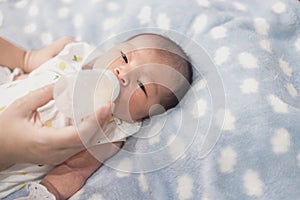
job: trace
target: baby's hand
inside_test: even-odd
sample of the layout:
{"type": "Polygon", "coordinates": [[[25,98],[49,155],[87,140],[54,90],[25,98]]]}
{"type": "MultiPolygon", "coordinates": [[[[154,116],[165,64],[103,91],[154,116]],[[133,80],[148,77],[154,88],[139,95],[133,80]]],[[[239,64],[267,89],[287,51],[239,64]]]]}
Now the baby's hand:
{"type": "Polygon", "coordinates": [[[27,51],[25,55],[24,62],[23,70],[27,73],[31,72],[32,71],[36,68],[38,67],[45,62],[57,55],[60,51],[64,50],[63,49],[68,43],[75,42],[75,41],[73,38],[69,37],[62,37],[54,42],[48,46],[40,50],[36,51],[27,51]]]}

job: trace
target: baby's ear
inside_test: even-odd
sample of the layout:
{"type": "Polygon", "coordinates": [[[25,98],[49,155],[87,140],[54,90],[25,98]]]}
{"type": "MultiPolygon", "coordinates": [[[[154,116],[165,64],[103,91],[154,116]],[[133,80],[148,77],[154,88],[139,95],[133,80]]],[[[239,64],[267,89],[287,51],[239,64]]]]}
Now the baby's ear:
{"type": "Polygon", "coordinates": [[[149,110],[149,117],[160,114],[165,112],[167,110],[160,104],[155,104],[151,106],[149,110]]]}

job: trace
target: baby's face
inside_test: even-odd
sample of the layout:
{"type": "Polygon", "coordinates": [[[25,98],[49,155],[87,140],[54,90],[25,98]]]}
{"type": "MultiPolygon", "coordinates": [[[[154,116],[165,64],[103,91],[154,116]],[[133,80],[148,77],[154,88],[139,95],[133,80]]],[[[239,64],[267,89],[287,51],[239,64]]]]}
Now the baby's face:
{"type": "Polygon", "coordinates": [[[137,45],[128,41],[112,49],[95,62],[104,62],[108,58],[114,57],[113,62],[109,62],[107,69],[111,70],[115,74],[119,81],[120,87],[120,93],[118,97],[114,102],[113,113],[116,117],[129,121],[137,121],[141,120],[145,117],[149,116],[149,111],[152,106],[160,103],[160,99],[170,91],[167,88],[175,81],[170,71],[170,67],[165,66],[164,60],[159,57],[159,50],[152,48],[137,48],[137,45]]]}

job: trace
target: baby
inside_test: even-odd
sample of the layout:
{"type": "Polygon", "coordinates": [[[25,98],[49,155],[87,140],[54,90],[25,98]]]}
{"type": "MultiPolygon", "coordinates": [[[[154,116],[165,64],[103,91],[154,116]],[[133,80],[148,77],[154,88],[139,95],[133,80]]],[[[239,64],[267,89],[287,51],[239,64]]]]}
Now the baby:
{"type": "MultiPolygon", "coordinates": [[[[89,176],[101,166],[103,161],[107,159],[117,152],[116,147],[121,147],[127,137],[135,133],[141,124],[142,120],[150,116],[161,113],[177,105],[179,101],[185,94],[189,88],[192,81],[192,68],[181,48],[172,41],[162,36],[154,34],[142,34],[134,37],[109,50],[90,64],[82,66],[81,61],[87,56],[83,53],[89,54],[93,49],[85,43],[74,43],[67,46],[58,56],[32,72],[27,78],[1,86],[0,91],[1,95],[9,96],[0,104],[2,110],[17,97],[12,98],[11,96],[21,96],[32,90],[55,81],[62,75],[92,68],[104,67],[112,72],[119,79],[120,92],[112,107],[113,118],[102,131],[104,136],[94,145],[74,156],[65,162],[57,166],[39,165],[15,165],[4,171],[0,172],[0,197],[4,197],[23,186],[29,181],[38,180],[45,176],[39,184],[35,183],[28,184],[30,193],[28,197],[21,199],[64,199],[68,198],[81,188],[89,176]],[[25,92],[24,87],[18,89],[19,85],[31,85],[25,92]],[[89,152],[97,152],[97,158],[93,157],[89,152]]],[[[54,102],[51,102],[39,109],[38,121],[48,126],[56,127],[65,126],[69,121],[55,106],[54,102]]]]}

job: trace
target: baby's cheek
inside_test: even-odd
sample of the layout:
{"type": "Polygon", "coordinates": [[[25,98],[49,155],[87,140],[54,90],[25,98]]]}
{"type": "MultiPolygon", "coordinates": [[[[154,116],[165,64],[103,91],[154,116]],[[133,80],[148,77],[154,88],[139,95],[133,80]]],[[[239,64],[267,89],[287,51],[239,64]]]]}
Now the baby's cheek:
{"type": "Polygon", "coordinates": [[[132,95],[129,101],[129,111],[132,119],[135,120],[139,120],[145,117],[145,112],[147,105],[147,101],[146,103],[144,96],[143,98],[143,94],[137,90],[132,94],[132,95]]]}
{"type": "Polygon", "coordinates": [[[137,113],[138,109],[139,110],[138,106],[139,108],[139,104],[138,99],[135,91],[130,97],[129,100],[128,105],[129,103],[129,107],[130,117],[134,120],[135,120],[137,113]]]}

